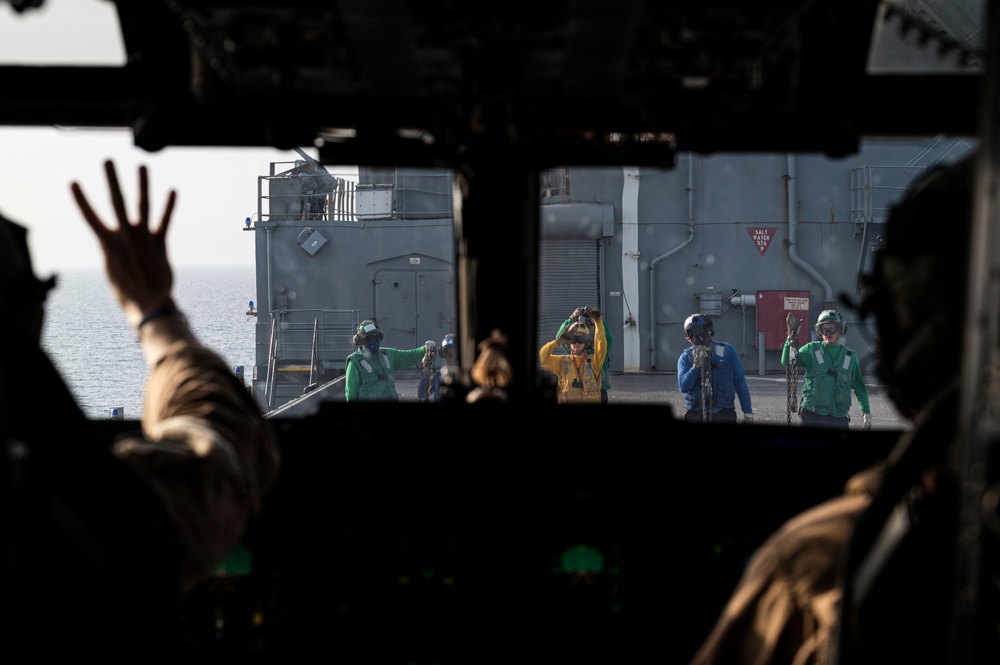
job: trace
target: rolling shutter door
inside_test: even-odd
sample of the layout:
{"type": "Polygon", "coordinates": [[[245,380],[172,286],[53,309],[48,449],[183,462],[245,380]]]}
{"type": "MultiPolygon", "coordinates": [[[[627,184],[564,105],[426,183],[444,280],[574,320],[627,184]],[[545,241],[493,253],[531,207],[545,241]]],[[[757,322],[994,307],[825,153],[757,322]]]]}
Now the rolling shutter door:
{"type": "Polygon", "coordinates": [[[600,260],[600,240],[590,239],[543,239],[540,247],[539,270],[539,310],[537,336],[538,348],[553,339],[564,321],[577,307],[590,305],[601,306],[599,270],[600,260]]]}

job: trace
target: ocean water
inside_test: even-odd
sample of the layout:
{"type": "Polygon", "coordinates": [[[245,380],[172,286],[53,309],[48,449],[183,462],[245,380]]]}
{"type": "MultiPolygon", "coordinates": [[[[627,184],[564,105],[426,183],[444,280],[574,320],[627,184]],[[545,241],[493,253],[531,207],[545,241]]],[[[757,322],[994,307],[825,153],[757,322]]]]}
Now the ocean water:
{"type": "MultiPolygon", "coordinates": [[[[109,419],[113,408],[124,409],[125,419],[140,419],[147,369],[141,348],[111,293],[101,268],[57,271],[58,283],[47,299],[42,346],[60,372],[86,415],[93,419],[109,419]]],[[[216,351],[233,367],[244,365],[247,384],[254,364],[254,319],[245,315],[250,300],[256,301],[255,270],[251,267],[174,267],[174,296],[201,342],[216,351]]]]}

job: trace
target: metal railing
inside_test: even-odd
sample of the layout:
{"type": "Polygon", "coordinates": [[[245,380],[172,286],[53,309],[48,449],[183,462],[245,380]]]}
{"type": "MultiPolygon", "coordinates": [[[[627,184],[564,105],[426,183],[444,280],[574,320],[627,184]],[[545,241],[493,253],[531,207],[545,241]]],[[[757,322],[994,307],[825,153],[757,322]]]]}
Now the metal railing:
{"type": "Polygon", "coordinates": [[[398,171],[359,174],[355,172],[332,173],[313,163],[272,162],[270,175],[258,176],[258,192],[257,221],[333,221],[366,222],[370,221],[445,218],[452,217],[451,190],[451,172],[418,171],[402,173],[398,171]],[[369,178],[377,178],[376,182],[363,182],[369,178]]]}
{"type": "Polygon", "coordinates": [[[853,168],[850,175],[851,187],[851,201],[850,220],[856,224],[875,223],[886,223],[890,208],[900,200],[915,182],[930,169],[942,163],[951,163],[961,158],[973,150],[974,146],[967,141],[949,140],[939,135],[906,164],[898,166],[887,166],[867,165],[853,168]]]}
{"type": "Polygon", "coordinates": [[[884,166],[867,165],[851,169],[850,177],[851,185],[851,199],[850,220],[855,223],[885,223],[890,209],[907,191],[924,168],[908,166],[884,166]]]}

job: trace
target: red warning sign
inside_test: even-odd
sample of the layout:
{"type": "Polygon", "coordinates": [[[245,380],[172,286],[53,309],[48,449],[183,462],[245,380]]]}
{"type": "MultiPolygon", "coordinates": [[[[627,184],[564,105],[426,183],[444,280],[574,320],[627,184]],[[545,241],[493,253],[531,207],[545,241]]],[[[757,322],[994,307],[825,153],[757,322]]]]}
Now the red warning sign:
{"type": "Polygon", "coordinates": [[[767,250],[777,230],[777,227],[766,227],[748,226],[746,229],[750,236],[755,246],[763,257],[767,250]]]}

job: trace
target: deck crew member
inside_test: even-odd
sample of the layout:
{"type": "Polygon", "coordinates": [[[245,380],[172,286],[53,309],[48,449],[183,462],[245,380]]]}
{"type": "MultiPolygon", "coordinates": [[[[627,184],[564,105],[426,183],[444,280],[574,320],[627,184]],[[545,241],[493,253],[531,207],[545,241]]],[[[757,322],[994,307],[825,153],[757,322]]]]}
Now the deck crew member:
{"type": "Polygon", "coordinates": [[[539,354],[541,367],[555,375],[558,383],[557,392],[557,403],[601,403],[602,376],[607,350],[605,328],[599,308],[587,307],[584,314],[578,315],[577,320],[565,329],[560,337],[549,342],[540,349],[539,354]],[[562,344],[569,345],[570,355],[556,355],[555,350],[562,344]],[[587,353],[593,347],[593,354],[587,353]]]}
{"type": "Polygon", "coordinates": [[[714,324],[711,318],[702,313],[696,313],[686,319],[684,325],[685,337],[691,345],[680,354],[677,366],[678,388],[684,395],[686,412],[684,417],[685,421],[737,423],[735,400],[739,399],[744,423],[753,423],[752,403],[743,367],[736,349],[730,344],[714,339],[714,324]]]}
{"type": "Polygon", "coordinates": [[[353,340],[358,349],[347,357],[346,368],[345,398],[347,402],[366,401],[399,401],[399,396],[395,386],[394,374],[397,370],[419,364],[425,353],[436,351],[436,343],[431,340],[426,341],[424,346],[408,350],[403,350],[379,346],[385,336],[374,320],[365,320],[359,326],[354,336],[353,340]]]}
{"type": "Polygon", "coordinates": [[[793,361],[805,369],[802,401],[799,411],[802,424],[808,426],[821,426],[848,429],[850,421],[851,391],[855,393],[862,416],[863,430],[871,430],[869,398],[856,353],[840,342],[848,327],[839,311],[827,309],[820,313],[814,330],[822,341],[809,342],[796,351],[792,343],[797,336],[799,320],[789,312],[786,322],[788,333],[781,357],[781,365],[788,367],[793,361]]]}
{"type": "Polygon", "coordinates": [[[433,352],[425,355],[422,361],[422,371],[417,390],[418,401],[431,401],[436,402],[441,401],[441,384],[446,381],[450,383],[456,379],[455,375],[458,371],[457,336],[453,333],[447,333],[442,341],[436,355],[433,352]],[[443,365],[438,367],[437,356],[443,361],[443,365]]]}
{"type": "MultiPolygon", "coordinates": [[[[614,343],[613,335],[605,325],[605,334],[607,345],[607,352],[604,364],[601,371],[602,384],[601,395],[601,400],[602,404],[608,404],[608,391],[611,387],[610,382],[610,352],[614,343]]],[[[587,307],[581,307],[574,310],[570,317],[565,320],[558,330],[556,337],[561,337],[564,331],[586,311],[587,307]]],[[[593,355],[593,346],[588,350],[588,354],[593,355]]],[[[563,348],[569,353],[568,345],[563,344],[563,348]]]]}

